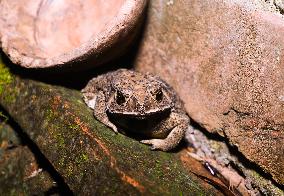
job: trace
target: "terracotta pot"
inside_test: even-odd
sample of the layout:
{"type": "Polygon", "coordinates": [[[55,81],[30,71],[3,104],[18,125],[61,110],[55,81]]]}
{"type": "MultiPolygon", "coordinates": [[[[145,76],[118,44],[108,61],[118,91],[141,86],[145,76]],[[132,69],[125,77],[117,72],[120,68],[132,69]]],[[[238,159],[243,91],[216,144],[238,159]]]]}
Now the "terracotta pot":
{"type": "Polygon", "coordinates": [[[147,0],[110,0],[106,1],[100,0],[76,0],[72,1],[62,0],[24,0],[20,1],[12,0],[1,0],[0,5],[0,43],[4,51],[14,63],[27,68],[61,68],[84,69],[97,66],[123,54],[139,30],[139,25],[142,21],[143,11],[145,9],[147,0]]]}

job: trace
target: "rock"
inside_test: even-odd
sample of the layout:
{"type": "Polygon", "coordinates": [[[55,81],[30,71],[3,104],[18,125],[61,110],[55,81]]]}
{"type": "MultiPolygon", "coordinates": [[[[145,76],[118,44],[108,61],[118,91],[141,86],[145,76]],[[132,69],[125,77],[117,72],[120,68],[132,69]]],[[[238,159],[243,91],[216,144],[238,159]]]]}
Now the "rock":
{"type": "Polygon", "coordinates": [[[21,143],[21,140],[12,127],[8,123],[1,121],[3,119],[1,117],[5,117],[0,110],[0,175],[0,195],[42,195],[50,192],[59,193],[57,185],[54,180],[49,173],[40,167],[36,158],[29,148],[21,143]]]}
{"type": "Polygon", "coordinates": [[[95,119],[92,112],[82,100],[82,95],[80,91],[65,88],[54,85],[50,85],[29,79],[25,79],[10,73],[8,68],[0,62],[0,73],[5,73],[6,77],[11,79],[7,82],[3,81],[0,76],[0,88],[4,89],[0,93],[0,104],[18,124],[22,128],[24,133],[29,137],[48,161],[49,162],[75,195],[113,195],[114,192],[117,195],[174,195],[178,194],[191,195],[220,195],[221,192],[195,175],[189,170],[184,162],[188,156],[184,153],[168,153],[157,151],[150,151],[149,147],[131,138],[121,134],[116,134],[111,130],[96,120],[95,119]]]}
{"type": "Polygon", "coordinates": [[[13,62],[27,68],[55,68],[60,70],[68,68],[73,70],[84,69],[96,66],[111,60],[123,54],[132,41],[136,36],[143,18],[143,12],[147,2],[146,0],[117,0],[109,2],[87,0],[87,1],[78,0],[70,2],[65,0],[61,1],[57,1],[25,0],[20,2],[13,0],[4,0],[0,2],[0,45],[13,62]]]}
{"type": "Polygon", "coordinates": [[[188,114],[196,121],[210,132],[219,134],[227,138],[248,159],[257,164],[266,172],[271,174],[274,180],[284,185],[284,54],[283,50],[284,46],[284,17],[278,12],[276,8],[263,2],[229,1],[200,1],[150,1],[148,18],[143,39],[135,63],[137,69],[144,72],[149,71],[159,75],[174,87],[184,101],[188,114]]]}

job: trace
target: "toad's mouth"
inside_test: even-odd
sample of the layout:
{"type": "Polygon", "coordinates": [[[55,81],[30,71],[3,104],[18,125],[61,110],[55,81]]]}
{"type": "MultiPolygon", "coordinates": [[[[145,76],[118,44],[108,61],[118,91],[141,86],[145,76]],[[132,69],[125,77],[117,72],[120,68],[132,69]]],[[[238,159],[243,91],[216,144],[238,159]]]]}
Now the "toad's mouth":
{"type": "Polygon", "coordinates": [[[170,114],[170,110],[166,110],[168,111],[149,113],[141,115],[141,113],[137,114],[138,113],[108,113],[108,116],[111,122],[112,122],[119,127],[125,130],[128,130],[132,132],[143,133],[150,132],[156,128],[162,121],[168,118],[170,114]]]}
{"type": "Polygon", "coordinates": [[[142,120],[154,118],[158,117],[167,116],[170,114],[170,109],[167,109],[163,110],[156,111],[138,112],[122,112],[112,111],[108,111],[107,114],[114,117],[124,118],[131,119],[142,120]]]}

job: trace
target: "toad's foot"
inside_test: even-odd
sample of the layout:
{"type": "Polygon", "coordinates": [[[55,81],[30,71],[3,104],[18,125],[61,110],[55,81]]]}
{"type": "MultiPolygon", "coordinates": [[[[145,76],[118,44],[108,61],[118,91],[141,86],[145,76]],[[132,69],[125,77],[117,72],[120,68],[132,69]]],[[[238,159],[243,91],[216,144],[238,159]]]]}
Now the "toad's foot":
{"type": "Polygon", "coordinates": [[[118,134],[118,131],[116,126],[112,123],[111,122],[107,122],[107,124],[106,125],[110,127],[114,132],[116,134],[118,134]]]}
{"type": "Polygon", "coordinates": [[[171,116],[170,121],[172,118],[175,122],[179,122],[181,124],[176,125],[165,139],[155,139],[143,140],[139,142],[150,145],[152,150],[157,150],[168,151],[176,147],[182,139],[184,136],[186,130],[187,130],[189,122],[189,120],[187,116],[181,116],[178,114],[172,113],[171,116]]]}
{"type": "Polygon", "coordinates": [[[151,145],[151,148],[149,149],[154,150],[158,150],[167,151],[173,148],[171,147],[173,146],[169,146],[166,141],[167,140],[159,139],[151,139],[149,140],[142,140],[140,141],[141,143],[151,145]]]}

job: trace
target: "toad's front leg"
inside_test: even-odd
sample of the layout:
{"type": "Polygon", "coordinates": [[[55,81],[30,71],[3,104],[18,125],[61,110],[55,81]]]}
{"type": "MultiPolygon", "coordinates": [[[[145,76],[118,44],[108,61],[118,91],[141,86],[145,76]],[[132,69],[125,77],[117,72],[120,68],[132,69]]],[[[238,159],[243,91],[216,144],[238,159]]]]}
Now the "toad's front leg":
{"type": "Polygon", "coordinates": [[[173,112],[170,116],[168,120],[163,123],[168,124],[174,124],[174,125],[171,131],[168,136],[164,139],[155,139],[145,140],[139,141],[142,143],[151,145],[151,149],[154,150],[158,149],[156,150],[168,151],[176,147],[184,136],[187,129],[190,121],[188,116],[184,114],[180,114],[176,113],[173,112]]]}
{"type": "Polygon", "coordinates": [[[86,103],[89,107],[93,109],[95,118],[112,129],[115,133],[118,133],[117,128],[109,119],[106,112],[106,108],[105,97],[103,93],[103,92],[98,91],[95,93],[87,93],[87,92],[83,94],[83,97],[86,103]]]}

